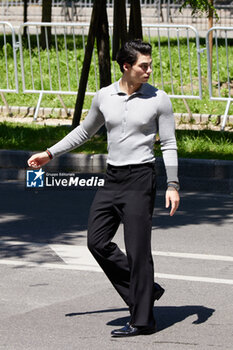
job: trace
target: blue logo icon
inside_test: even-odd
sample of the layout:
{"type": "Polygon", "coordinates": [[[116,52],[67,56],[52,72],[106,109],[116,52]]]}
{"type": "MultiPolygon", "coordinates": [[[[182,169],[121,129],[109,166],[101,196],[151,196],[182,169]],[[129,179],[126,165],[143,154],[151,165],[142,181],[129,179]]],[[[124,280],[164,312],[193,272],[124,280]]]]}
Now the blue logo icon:
{"type": "Polygon", "coordinates": [[[27,170],[27,176],[26,183],[26,187],[32,187],[36,188],[40,187],[44,187],[44,174],[45,172],[41,169],[39,170],[27,170]]]}

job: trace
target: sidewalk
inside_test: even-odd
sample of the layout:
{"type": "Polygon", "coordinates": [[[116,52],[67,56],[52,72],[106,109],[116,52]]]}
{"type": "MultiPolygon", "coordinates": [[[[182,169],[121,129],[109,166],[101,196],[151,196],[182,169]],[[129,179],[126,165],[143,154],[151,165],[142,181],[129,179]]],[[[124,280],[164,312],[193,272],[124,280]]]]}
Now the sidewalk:
{"type": "MultiPolygon", "coordinates": [[[[190,123],[190,115],[187,113],[174,113],[175,121],[176,125],[176,129],[189,129],[196,130],[205,129],[208,127],[209,129],[219,131],[221,127],[224,116],[208,114],[198,113],[192,113],[191,118],[193,123],[190,123]]],[[[72,117],[75,109],[69,108],[67,110],[70,116],[67,116],[64,108],[58,108],[40,107],[36,121],[37,125],[72,125],[72,117]]],[[[8,121],[6,122],[29,123],[33,123],[33,116],[35,112],[36,107],[16,106],[9,106],[9,112],[6,107],[7,106],[0,105],[0,122],[8,121]]],[[[225,127],[225,131],[233,131],[233,115],[229,115],[227,119],[227,124],[225,127]]],[[[83,109],[83,113],[88,110],[83,109]]]]}
{"type": "MultiPolygon", "coordinates": [[[[201,191],[227,193],[233,193],[233,161],[213,160],[191,159],[185,159],[179,158],[179,177],[181,185],[181,189],[184,191],[201,191]]],[[[103,154],[85,155],[87,154],[70,154],[61,155],[62,156],[51,161],[48,165],[43,168],[44,171],[51,171],[85,173],[104,173],[106,166],[106,161],[107,155],[103,154]]],[[[0,150],[0,180],[16,180],[25,181],[26,177],[27,160],[33,152],[27,151],[0,150]]],[[[157,187],[159,190],[166,188],[166,179],[163,161],[160,157],[156,159],[157,169],[157,187]]]]}

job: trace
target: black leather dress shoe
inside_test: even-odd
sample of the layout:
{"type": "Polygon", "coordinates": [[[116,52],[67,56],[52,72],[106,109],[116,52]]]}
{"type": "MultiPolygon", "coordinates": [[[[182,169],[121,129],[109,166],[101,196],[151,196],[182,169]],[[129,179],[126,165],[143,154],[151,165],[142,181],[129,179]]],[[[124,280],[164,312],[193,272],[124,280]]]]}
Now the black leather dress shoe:
{"type": "Polygon", "coordinates": [[[112,337],[127,337],[141,335],[147,335],[152,334],[156,332],[156,327],[134,327],[128,323],[123,327],[124,328],[113,330],[111,333],[112,337]]]}
{"type": "Polygon", "coordinates": [[[165,289],[161,287],[158,283],[154,283],[154,300],[159,300],[161,298],[165,291],[165,289]]]}

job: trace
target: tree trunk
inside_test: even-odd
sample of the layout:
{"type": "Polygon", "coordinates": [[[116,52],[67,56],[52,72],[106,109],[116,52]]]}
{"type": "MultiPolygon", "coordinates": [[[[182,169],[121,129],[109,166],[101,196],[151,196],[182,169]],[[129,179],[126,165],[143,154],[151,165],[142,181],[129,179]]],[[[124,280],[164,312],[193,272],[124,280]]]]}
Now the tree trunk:
{"type": "Polygon", "coordinates": [[[112,56],[112,60],[116,60],[116,55],[121,46],[126,42],[127,38],[127,30],[126,11],[125,0],[115,0],[114,3],[114,16],[113,37],[113,41],[112,56]]]}
{"type": "Polygon", "coordinates": [[[100,88],[107,86],[111,84],[111,70],[110,55],[109,34],[108,20],[107,15],[106,4],[106,0],[105,0],[99,21],[99,26],[98,26],[96,38],[97,38],[97,42],[98,60],[99,64],[100,82],[100,88]]]}
{"type": "MultiPolygon", "coordinates": [[[[24,23],[28,22],[27,21],[27,16],[28,2],[27,0],[24,0],[24,23]]],[[[26,31],[26,27],[24,27],[24,33],[23,34],[25,38],[27,34],[26,31]]]]}
{"type": "Polygon", "coordinates": [[[78,93],[76,101],[75,108],[72,125],[73,128],[79,125],[81,117],[83,104],[85,96],[86,87],[89,73],[92,55],[97,29],[99,25],[99,20],[101,16],[101,13],[104,9],[106,0],[95,0],[93,4],[92,14],[90,24],[88,36],[83,65],[79,86],[78,93]]]}
{"type": "MultiPolygon", "coordinates": [[[[100,88],[107,86],[111,84],[111,70],[110,55],[109,34],[109,30],[107,13],[106,6],[106,0],[105,0],[105,4],[103,5],[104,7],[101,13],[101,17],[99,21],[99,24],[96,37],[97,39],[98,63],[99,62],[100,84],[100,88]]],[[[99,136],[101,134],[106,134],[106,129],[104,125],[103,125],[98,132],[99,136]]]]}
{"type": "MultiPolygon", "coordinates": [[[[213,46],[213,31],[211,31],[209,35],[209,45],[210,61],[210,71],[212,75],[212,62],[213,46]]],[[[209,9],[208,22],[208,29],[211,29],[213,26],[213,9],[211,8],[209,9]]],[[[213,0],[209,0],[210,5],[213,6],[213,0]]]]}
{"type": "MultiPolygon", "coordinates": [[[[47,22],[51,23],[52,19],[52,0],[43,0],[42,3],[42,22],[47,22]]],[[[51,39],[51,27],[42,27],[41,32],[41,45],[42,49],[46,49],[48,44],[48,47],[50,47],[51,39]]]]}
{"type": "Polygon", "coordinates": [[[129,29],[128,38],[129,40],[138,39],[142,39],[143,35],[142,30],[141,13],[141,9],[140,0],[135,0],[131,2],[130,14],[129,29]]]}

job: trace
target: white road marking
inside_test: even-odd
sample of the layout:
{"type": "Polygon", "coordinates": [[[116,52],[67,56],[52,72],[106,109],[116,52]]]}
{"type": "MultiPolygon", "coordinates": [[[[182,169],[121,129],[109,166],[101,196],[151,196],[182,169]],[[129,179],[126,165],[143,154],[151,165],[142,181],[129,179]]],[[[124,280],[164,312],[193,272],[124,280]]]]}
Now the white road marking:
{"type": "Polygon", "coordinates": [[[221,279],[205,277],[195,276],[180,275],[170,274],[155,273],[155,277],[157,278],[166,279],[171,279],[189,281],[202,282],[211,283],[222,284],[226,284],[233,285],[233,280],[229,279],[221,279]]]}
{"type": "MultiPolygon", "coordinates": [[[[22,260],[4,259],[0,259],[0,264],[16,266],[35,267],[40,267],[52,269],[61,269],[74,270],[98,272],[102,272],[102,270],[94,259],[86,246],[63,245],[55,244],[49,244],[51,245],[30,242],[4,241],[0,241],[0,243],[15,245],[32,245],[45,246],[50,248],[61,258],[64,263],[49,263],[33,262],[22,260]]],[[[153,255],[162,256],[181,258],[220,261],[233,261],[233,257],[229,256],[199,254],[172,252],[152,251],[153,255]]],[[[155,273],[155,278],[181,280],[188,281],[212,283],[233,285],[233,279],[221,279],[207,277],[179,275],[171,274],[155,273]]]]}
{"type": "MultiPolygon", "coordinates": [[[[85,262],[90,259],[95,263],[95,260],[90,253],[86,246],[63,245],[49,245],[51,249],[53,249],[58,256],[62,259],[68,264],[75,264],[81,261],[81,263],[85,262]]],[[[233,256],[229,256],[200,254],[187,253],[171,252],[156,251],[152,251],[152,255],[157,256],[163,256],[179,258],[196,259],[204,260],[221,261],[233,261],[233,256]]],[[[124,253],[125,251],[123,248],[122,250],[124,253]]]]}
{"type": "Polygon", "coordinates": [[[81,265],[94,266],[98,266],[97,262],[96,261],[91,254],[86,246],[63,245],[52,245],[54,244],[48,246],[67,264],[72,265],[81,265]]]}
{"type": "Polygon", "coordinates": [[[229,261],[233,262],[233,256],[212,255],[208,254],[198,254],[188,253],[170,252],[156,251],[152,251],[152,254],[158,256],[163,256],[180,258],[197,259],[203,260],[222,261],[229,261]]]}
{"type": "MultiPolygon", "coordinates": [[[[99,272],[103,272],[99,266],[98,265],[94,266],[90,265],[63,264],[45,263],[38,263],[19,260],[0,260],[0,264],[6,265],[26,267],[35,267],[53,269],[76,270],[82,271],[99,272]]],[[[223,284],[233,285],[233,280],[229,279],[220,279],[205,277],[182,275],[156,273],[154,278],[161,279],[169,279],[189,281],[202,282],[208,283],[223,284]]]]}
{"type": "Polygon", "coordinates": [[[101,268],[97,265],[96,266],[88,265],[80,265],[72,264],[72,265],[56,263],[52,263],[34,262],[22,260],[4,259],[0,259],[0,264],[5,265],[15,266],[24,267],[35,267],[53,269],[75,270],[80,270],[94,272],[102,272],[101,268]]]}
{"type": "MultiPolygon", "coordinates": [[[[67,263],[75,263],[74,259],[86,259],[86,255],[90,257],[95,261],[92,257],[86,246],[66,245],[56,244],[48,245],[45,243],[28,242],[18,241],[6,241],[0,240],[0,243],[8,245],[29,245],[48,246],[63,260],[67,263]]],[[[228,256],[208,254],[185,253],[165,251],[152,251],[152,255],[157,256],[163,256],[179,258],[196,259],[204,260],[221,261],[228,261],[233,262],[233,256],[228,256]]],[[[125,251],[123,248],[122,250],[124,253],[125,251]]]]}

